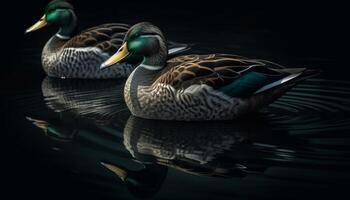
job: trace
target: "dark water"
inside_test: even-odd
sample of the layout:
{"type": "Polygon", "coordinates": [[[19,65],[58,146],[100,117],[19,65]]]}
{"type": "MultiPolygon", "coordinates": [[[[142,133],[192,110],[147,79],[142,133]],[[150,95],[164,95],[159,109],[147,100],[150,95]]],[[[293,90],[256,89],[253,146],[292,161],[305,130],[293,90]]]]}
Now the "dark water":
{"type": "MultiPolygon", "coordinates": [[[[146,197],[157,199],[338,199],[342,195],[347,195],[350,175],[350,84],[347,73],[342,73],[345,65],[331,54],[333,42],[325,39],[334,29],[318,34],[318,28],[323,31],[325,20],[311,20],[307,9],[298,17],[288,15],[295,12],[272,8],[266,10],[277,12],[290,25],[279,25],[273,13],[267,16],[257,6],[248,13],[239,9],[229,14],[227,8],[216,7],[211,14],[209,7],[200,12],[193,7],[179,11],[174,8],[182,16],[178,19],[169,15],[167,19],[160,18],[168,11],[163,10],[156,13],[157,7],[148,6],[146,11],[141,7],[135,8],[141,15],[134,16],[129,10],[117,9],[116,20],[100,7],[98,14],[90,15],[93,5],[89,4],[83,13],[80,6],[81,27],[111,21],[120,21],[132,23],[145,20],[152,21],[163,28],[169,39],[194,45],[190,53],[231,53],[274,61],[290,67],[303,66],[322,69],[323,73],[319,76],[302,82],[270,106],[255,115],[234,121],[212,122],[166,122],[136,118],[131,116],[122,98],[123,81],[111,80],[105,81],[48,79],[42,72],[40,62],[40,50],[55,28],[22,37],[10,72],[1,87],[10,86],[1,102],[3,128],[8,130],[9,139],[3,139],[5,150],[4,165],[7,169],[2,171],[9,176],[5,183],[15,190],[10,195],[52,199],[135,199],[146,197]],[[117,167],[129,175],[124,181],[106,167],[117,167]],[[293,27],[291,21],[300,25],[299,29],[293,27]],[[253,18],[255,25],[250,24],[253,18]]],[[[36,19],[33,13],[26,23],[36,19]]]]}
{"type": "Polygon", "coordinates": [[[14,115],[18,122],[17,126],[30,127],[20,136],[26,145],[30,144],[38,152],[41,162],[78,178],[102,197],[122,198],[153,197],[161,199],[198,198],[212,198],[229,199],[233,197],[239,198],[268,198],[272,197],[295,198],[302,196],[332,195],[346,185],[350,176],[348,169],[350,165],[350,141],[348,135],[350,128],[350,82],[314,78],[303,82],[267,108],[255,115],[236,121],[212,122],[168,122],[141,119],[130,116],[121,96],[123,83],[115,81],[62,80],[45,77],[41,84],[34,85],[32,90],[24,91],[12,97],[11,101],[16,107],[14,115]],[[116,175],[103,166],[100,162],[112,164],[127,171],[129,176],[124,182],[116,175]]]}
{"type": "Polygon", "coordinates": [[[350,176],[348,169],[350,165],[350,140],[348,135],[350,128],[350,82],[320,78],[314,78],[303,82],[267,108],[255,115],[235,121],[213,122],[167,122],[131,117],[122,97],[123,81],[60,80],[46,77],[41,82],[30,85],[33,88],[18,92],[11,99],[13,109],[12,118],[16,119],[16,127],[23,130],[19,133],[22,146],[28,146],[37,161],[56,172],[70,174],[70,179],[77,179],[81,189],[85,189],[102,198],[129,199],[144,197],[153,197],[159,199],[204,198],[227,199],[284,198],[291,199],[303,197],[329,197],[343,192],[350,176]],[[128,177],[124,182],[114,173],[105,168],[102,163],[112,164],[128,172],[128,177]]]}

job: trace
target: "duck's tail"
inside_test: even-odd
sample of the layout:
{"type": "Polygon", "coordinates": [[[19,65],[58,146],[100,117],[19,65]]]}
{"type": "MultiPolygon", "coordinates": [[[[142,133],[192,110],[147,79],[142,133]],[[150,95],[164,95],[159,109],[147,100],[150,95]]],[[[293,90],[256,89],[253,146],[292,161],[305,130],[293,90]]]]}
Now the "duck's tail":
{"type": "Polygon", "coordinates": [[[310,78],[319,74],[320,74],[321,70],[317,69],[296,68],[295,68],[288,68],[284,69],[280,69],[279,71],[281,71],[289,73],[290,75],[285,77],[281,79],[264,86],[255,92],[255,94],[257,94],[262,93],[271,89],[275,89],[279,87],[282,87],[288,85],[293,85],[293,86],[297,83],[308,78],[310,78]]]}
{"type": "Polygon", "coordinates": [[[253,111],[257,110],[275,101],[276,100],[301,81],[314,76],[318,75],[321,71],[322,70],[314,69],[296,68],[294,69],[281,69],[283,70],[287,70],[287,71],[292,74],[283,79],[269,84],[256,91],[254,95],[249,99],[250,103],[250,110],[253,111]]]}

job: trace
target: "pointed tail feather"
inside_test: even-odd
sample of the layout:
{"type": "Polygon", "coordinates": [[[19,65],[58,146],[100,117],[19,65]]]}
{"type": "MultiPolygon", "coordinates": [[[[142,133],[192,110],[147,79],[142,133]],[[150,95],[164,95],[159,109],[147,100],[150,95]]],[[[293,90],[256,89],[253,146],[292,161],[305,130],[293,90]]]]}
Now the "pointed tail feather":
{"type": "Polygon", "coordinates": [[[280,71],[284,71],[290,73],[290,75],[279,80],[264,86],[255,92],[255,94],[257,94],[268,90],[273,88],[287,84],[294,84],[301,81],[311,77],[317,75],[322,71],[317,69],[296,68],[290,68],[288,69],[283,69],[280,71]]]}

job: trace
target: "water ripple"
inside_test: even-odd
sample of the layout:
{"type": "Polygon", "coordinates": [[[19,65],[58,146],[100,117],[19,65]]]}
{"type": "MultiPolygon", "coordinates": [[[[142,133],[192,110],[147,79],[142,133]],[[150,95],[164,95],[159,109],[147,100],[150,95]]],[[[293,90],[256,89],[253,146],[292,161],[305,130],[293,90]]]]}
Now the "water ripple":
{"type": "Polygon", "coordinates": [[[350,82],[344,81],[317,79],[311,79],[300,84],[287,93],[274,103],[270,105],[268,110],[271,123],[274,124],[276,129],[281,129],[288,130],[294,134],[307,134],[323,132],[332,133],[340,131],[346,131],[350,130],[350,100],[349,96],[350,92],[350,82]]]}

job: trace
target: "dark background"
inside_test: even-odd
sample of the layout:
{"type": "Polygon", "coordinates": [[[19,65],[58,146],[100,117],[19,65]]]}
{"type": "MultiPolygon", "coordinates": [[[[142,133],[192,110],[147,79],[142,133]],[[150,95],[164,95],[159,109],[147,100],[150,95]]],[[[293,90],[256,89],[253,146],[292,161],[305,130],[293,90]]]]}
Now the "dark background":
{"type": "MultiPolygon", "coordinates": [[[[347,29],[349,25],[348,6],[332,1],[323,2],[315,1],[281,1],[277,2],[265,1],[223,1],[219,0],[211,1],[134,1],[108,0],[88,1],[71,1],[75,8],[80,28],[86,28],[90,26],[108,22],[124,22],[132,24],[141,21],[150,21],[159,26],[172,38],[181,37],[184,42],[191,43],[194,35],[198,37],[198,41],[206,40],[225,42],[235,38],[220,38],[220,32],[233,30],[245,34],[249,37],[253,31],[267,31],[274,40],[270,43],[260,37],[257,43],[257,48],[268,44],[272,52],[249,53],[245,56],[255,56],[276,61],[283,60],[285,65],[310,65],[321,68],[332,78],[347,79],[348,75],[348,39],[349,35],[347,29]],[[173,27],[181,27],[185,30],[192,29],[184,32],[173,27]]],[[[40,50],[48,39],[50,34],[55,32],[57,28],[51,27],[46,30],[28,35],[23,34],[24,30],[34,23],[42,16],[44,8],[48,1],[43,0],[29,1],[12,1],[2,1],[2,39],[1,46],[3,63],[0,70],[1,76],[0,88],[3,92],[1,105],[3,144],[3,154],[1,164],[4,168],[2,182],[6,185],[5,192],[14,197],[21,197],[41,199],[64,198],[79,198],[96,197],[94,191],[85,191],[89,186],[82,183],[75,177],[68,175],[52,166],[40,163],[40,159],[31,151],[18,146],[16,133],[12,128],[17,123],[7,115],[12,112],[6,105],[6,97],[27,86],[29,82],[41,81],[44,75],[41,69],[21,62],[23,50],[29,47],[35,48],[34,52],[40,55],[40,50]],[[65,192],[57,194],[57,190],[65,192]]]]}

